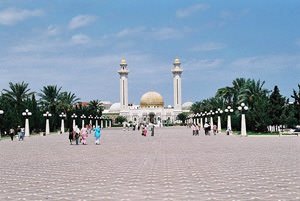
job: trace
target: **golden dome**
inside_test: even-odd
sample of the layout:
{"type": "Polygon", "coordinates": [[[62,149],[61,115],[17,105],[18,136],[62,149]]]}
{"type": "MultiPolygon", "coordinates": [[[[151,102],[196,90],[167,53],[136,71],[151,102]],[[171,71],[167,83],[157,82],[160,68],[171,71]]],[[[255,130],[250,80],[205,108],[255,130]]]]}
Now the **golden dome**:
{"type": "Polygon", "coordinates": [[[152,91],[145,93],[141,98],[140,105],[142,108],[147,107],[164,107],[164,103],[163,98],[159,93],[152,91]]]}

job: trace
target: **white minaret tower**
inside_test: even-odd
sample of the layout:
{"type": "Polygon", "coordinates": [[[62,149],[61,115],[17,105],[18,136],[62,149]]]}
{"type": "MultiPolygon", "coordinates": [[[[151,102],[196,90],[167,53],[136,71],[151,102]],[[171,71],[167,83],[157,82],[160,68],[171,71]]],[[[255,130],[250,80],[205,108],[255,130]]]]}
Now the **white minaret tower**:
{"type": "Polygon", "coordinates": [[[123,111],[127,111],[128,109],[128,78],[129,70],[127,68],[127,64],[125,59],[123,58],[121,61],[120,66],[120,70],[118,72],[120,76],[120,102],[121,112],[123,111]]]}
{"type": "Polygon", "coordinates": [[[174,109],[175,111],[180,112],[182,109],[182,102],[181,95],[182,97],[181,88],[181,75],[183,71],[180,66],[181,64],[179,59],[177,58],[176,58],[173,64],[174,66],[172,70],[173,76],[173,80],[174,98],[174,109]]]}

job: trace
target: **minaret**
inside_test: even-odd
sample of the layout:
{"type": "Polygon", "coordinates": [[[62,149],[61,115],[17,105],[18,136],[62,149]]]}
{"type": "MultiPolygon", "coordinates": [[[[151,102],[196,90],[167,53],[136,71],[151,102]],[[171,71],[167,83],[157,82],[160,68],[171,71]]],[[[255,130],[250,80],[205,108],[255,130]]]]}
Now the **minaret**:
{"type": "Polygon", "coordinates": [[[180,111],[182,110],[181,87],[181,75],[183,71],[180,66],[181,64],[179,59],[177,58],[176,58],[173,64],[174,66],[172,70],[173,76],[173,80],[174,98],[174,110],[180,111]]]}
{"type": "Polygon", "coordinates": [[[129,70],[127,68],[127,64],[125,59],[123,58],[121,61],[120,66],[120,70],[118,72],[120,76],[120,106],[121,111],[125,111],[128,110],[128,78],[129,70]]]}

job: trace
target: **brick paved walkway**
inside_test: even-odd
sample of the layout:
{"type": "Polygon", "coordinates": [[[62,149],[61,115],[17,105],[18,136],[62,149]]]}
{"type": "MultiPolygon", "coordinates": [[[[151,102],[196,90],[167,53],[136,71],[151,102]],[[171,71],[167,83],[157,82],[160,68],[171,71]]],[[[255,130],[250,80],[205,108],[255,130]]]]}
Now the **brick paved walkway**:
{"type": "Polygon", "coordinates": [[[68,135],[35,136],[28,138],[23,142],[4,140],[0,141],[0,200],[120,200],[250,200],[300,200],[300,138],[292,136],[288,137],[243,137],[219,135],[215,136],[204,136],[202,132],[199,136],[192,136],[190,128],[164,128],[157,129],[154,137],[142,137],[138,131],[125,131],[114,129],[103,130],[101,145],[97,146],[93,144],[93,138],[89,137],[87,146],[81,145],[68,145],[68,135]]]}

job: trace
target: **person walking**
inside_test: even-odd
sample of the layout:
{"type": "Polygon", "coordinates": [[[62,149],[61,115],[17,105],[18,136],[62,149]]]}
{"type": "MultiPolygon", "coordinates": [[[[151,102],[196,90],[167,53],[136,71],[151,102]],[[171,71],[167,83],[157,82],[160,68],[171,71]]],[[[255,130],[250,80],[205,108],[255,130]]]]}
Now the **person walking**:
{"type": "Polygon", "coordinates": [[[19,141],[20,141],[22,137],[21,128],[22,127],[18,126],[17,131],[19,141]]]}
{"type": "Polygon", "coordinates": [[[194,137],[196,134],[196,127],[194,123],[193,123],[191,127],[192,129],[192,133],[194,137]]]}
{"type": "Polygon", "coordinates": [[[152,125],[151,130],[151,136],[154,136],[154,127],[156,126],[152,125]]]}
{"type": "Polygon", "coordinates": [[[77,125],[76,125],[74,129],[72,130],[74,131],[73,134],[74,134],[73,139],[75,139],[76,145],[79,145],[80,131],[77,125]]]}
{"type": "Polygon", "coordinates": [[[96,126],[96,128],[94,130],[95,144],[98,145],[100,144],[101,130],[99,126],[96,126]]]}
{"type": "Polygon", "coordinates": [[[11,140],[12,142],[15,134],[15,132],[14,128],[11,128],[9,132],[9,133],[11,140]]]}
{"type": "Polygon", "coordinates": [[[81,134],[82,142],[83,145],[87,145],[88,130],[88,125],[86,125],[86,126],[82,128],[80,134],[81,134]]]}
{"type": "Polygon", "coordinates": [[[195,125],[196,131],[195,135],[198,135],[199,137],[199,132],[200,128],[199,128],[198,124],[195,125]]]}
{"type": "Polygon", "coordinates": [[[206,121],[204,125],[205,135],[210,135],[209,132],[210,128],[210,124],[209,126],[208,121],[207,123],[206,121]]]}
{"type": "Polygon", "coordinates": [[[72,126],[71,126],[69,130],[69,138],[70,144],[71,146],[74,139],[74,130],[72,126]]]}

